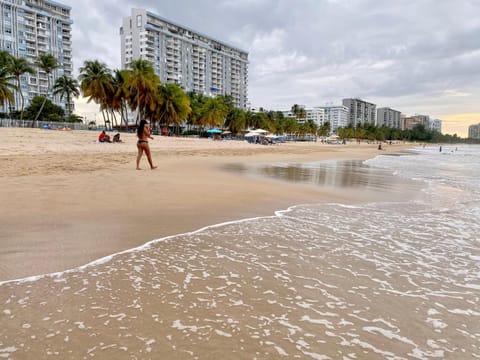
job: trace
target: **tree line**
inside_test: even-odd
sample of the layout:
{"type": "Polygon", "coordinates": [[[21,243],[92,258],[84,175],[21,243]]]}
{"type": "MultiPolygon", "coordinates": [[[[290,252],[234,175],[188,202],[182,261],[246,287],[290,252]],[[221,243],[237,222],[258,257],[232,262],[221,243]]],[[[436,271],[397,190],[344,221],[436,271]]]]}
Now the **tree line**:
{"type": "MultiPolygon", "coordinates": [[[[27,59],[14,57],[3,50],[0,54],[0,102],[13,104],[15,92],[20,95],[21,109],[15,114],[18,119],[51,120],[82,121],[79,117],[72,114],[71,104],[73,98],[82,95],[90,102],[98,103],[105,124],[110,124],[117,128],[128,128],[130,124],[128,118],[129,110],[136,114],[135,124],[144,118],[150,121],[155,128],[164,127],[177,134],[187,134],[200,133],[207,128],[216,126],[237,135],[249,128],[261,128],[275,134],[290,134],[301,140],[307,135],[327,137],[332,131],[329,122],[319,126],[310,120],[306,120],[306,110],[296,103],[291,108],[292,117],[287,117],[280,111],[266,110],[262,108],[258,111],[244,110],[235,107],[231,96],[209,97],[199,93],[191,92],[186,93],[181,87],[173,83],[163,84],[155,73],[151,63],[142,59],[135,60],[125,69],[111,69],[104,63],[98,60],[87,60],[79,70],[78,80],[64,75],[57,78],[53,85],[50,84],[50,74],[59,66],[56,58],[50,54],[41,55],[33,65],[27,59]],[[35,67],[47,75],[48,82],[45,94],[34,98],[28,107],[24,110],[24,98],[21,90],[21,77],[25,74],[35,74],[35,67]],[[66,111],[50,102],[48,93],[66,100],[66,111]]],[[[463,141],[456,135],[444,135],[426,128],[422,125],[417,125],[411,130],[403,130],[366,124],[354,128],[350,126],[336,129],[340,139],[362,139],[382,141],[397,140],[431,142],[459,142],[463,141]]]]}

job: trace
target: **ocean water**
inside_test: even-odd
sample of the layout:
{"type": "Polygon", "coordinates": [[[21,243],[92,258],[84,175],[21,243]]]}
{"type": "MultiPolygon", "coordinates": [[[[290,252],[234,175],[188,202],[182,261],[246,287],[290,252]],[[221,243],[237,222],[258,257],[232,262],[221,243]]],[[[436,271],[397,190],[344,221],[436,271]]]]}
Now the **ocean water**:
{"type": "Polygon", "coordinates": [[[254,168],[238,167],[229,170],[270,177],[278,181],[294,181],[300,186],[318,186],[365,193],[366,202],[351,204],[306,204],[279,211],[273,216],[229,222],[151,242],[144,246],[105,258],[70,271],[0,284],[0,358],[195,359],[480,359],[480,146],[452,146],[439,151],[438,147],[421,147],[399,156],[379,156],[365,162],[322,162],[306,164],[273,164],[254,168]]]}

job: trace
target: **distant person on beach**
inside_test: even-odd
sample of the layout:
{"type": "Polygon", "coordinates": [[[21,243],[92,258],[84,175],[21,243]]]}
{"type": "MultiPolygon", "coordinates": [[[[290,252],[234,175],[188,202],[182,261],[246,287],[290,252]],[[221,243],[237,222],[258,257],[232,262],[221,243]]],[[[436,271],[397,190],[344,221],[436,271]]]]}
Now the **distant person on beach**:
{"type": "Polygon", "coordinates": [[[142,157],[144,152],[146,153],[147,159],[152,170],[156,168],[153,164],[150,151],[149,144],[147,139],[153,139],[150,128],[149,123],[145,120],[141,120],[141,121],[137,130],[137,135],[138,139],[137,144],[138,153],[136,163],[136,169],[141,171],[140,167],[140,161],[142,157]]]}
{"type": "Polygon", "coordinates": [[[111,143],[110,135],[106,134],[105,130],[101,132],[98,138],[98,141],[101,142],[106,142],[111,143]]]}
{"type": "Polygon", "coordinates": [[[442,146],[439,147],[439,152],[442,152],[442,146]]]}
{"type": "Polygon", "coordinates": [[[123,142],[122,141],[120,138],[120,133],[118,133],[114,135],[113,139],[113,143],[123,142]]]}
{"type": "Polygon", "coordinates": [[[383,144],[379,143],[378,148],[378,150],[382,150],[382,145],[383,144]]]}

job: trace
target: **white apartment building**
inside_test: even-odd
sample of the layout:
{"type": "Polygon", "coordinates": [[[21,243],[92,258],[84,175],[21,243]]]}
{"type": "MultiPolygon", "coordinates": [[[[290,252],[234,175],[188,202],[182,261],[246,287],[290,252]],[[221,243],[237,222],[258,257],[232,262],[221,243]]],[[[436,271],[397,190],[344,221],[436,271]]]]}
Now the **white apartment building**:
{"type": "Polygon", "coordinates": [[[325,112],[323,108],[319,107],[314,107],[309,109],[305,109],[306,113],[306,121],[311,121],[317,125],[319,127],[323,125],[325,121],[325,112]]]}
{"type": "MultiPolygon", "coordinates": [[[[298,123],[303,123],[307,121],[312,121],[319,127],[323,126],[326,122],[330,122],[330,133],[335,133],[339,127],[347,127],[349,123],[349,111],[347,107],[342,105],[331,105],[319,106],[311,108],[306,108],[302,105],[301,105],[305,110],[306,115],[305,119],[298,119],[298,123]]],[[[290,109],[282,112],[285,117],[295,118],[295,116],[290,109]]]]}
{"type": "Polygon", "coordinates": [[[124,18],[120,29],[121,43],[121,68],[127,68],[128,64],[137,59],[144,59],[150,61],[153,65],[155,72],[163,83],[178,83],[186,92],[193,91],[207,96],[226,95],[231,95],[236,107],[246,109],[247,102],[248,66],[248,53],[242,50],[161,17],[143,9],[131,9],[131,16],[124,18]]]}
{"type": "Polygon", "coordinates": [[[391,128],[395,128],[400,129],[401,127],[401,112],[396,110],[394,110],[388,107],[382,107],[384,108],[379,108],[377,109],[377,113],[376,126],[381,127],[383,126],[391,128]]]}
{"type": "Polygon", "coordinates": [[[338,128],[343,127],[347,127],[349,123],[349,108],[343,105],[326,105],[322,107],[325,114],[324,121],[330,123],[330,133],[336,133],[338,128]]]}
{"type": "Polygon", "coordinates": [[[442,120],[438,119],[430,119],[429,124],[429,129],[435,131],[436,131],[440,133],[442,132],[442,120]]]}
{"type": "Polygon", "coordinates": [[[342,100],[342,104],[349,109],[349,125],[355,126],[360,125],[367,124],[376,125],[376,105],[372,103],[356,98],[347,98],[342,100]]]}
{"type": "MultiPolygon", "coordinates": [[[[24,57],[33,65],[41,54],[52,54],[57,59],[59,67],[50,74],[50,83],[52,86],[57,78],[64,75],[71,76],[73,71],[72,53],[71,27],[73,22],[70,18],[71,7],[49,0],[0,0],[0,50],[6,51],[15,57],[24,57]]],[[[25,106],[27,106],[32,98],[39,95],[44,96],[47,92],[47,74],[34,66],[35,74],[25,74],[21,76],[21,90],[25,99],[25,106]]],[[[19,110],[21,105],[20,94],[16,92],[15,104],[10,105],[12,109],[3,109],[0,103],[0,111],[19,110]]],[[[65,98],[62,102],[58,97],[52,97],[51,90],[48,98],[54,103],[66,109],[65,98]]],[[[70,104],[70,109],[73,109],[73,104],[70,104]]]]}

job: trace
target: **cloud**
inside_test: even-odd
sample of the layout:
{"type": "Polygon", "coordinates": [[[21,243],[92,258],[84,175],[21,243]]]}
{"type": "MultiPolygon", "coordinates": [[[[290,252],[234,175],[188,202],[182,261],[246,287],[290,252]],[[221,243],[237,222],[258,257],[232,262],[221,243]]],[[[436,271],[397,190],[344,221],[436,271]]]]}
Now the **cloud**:
{"type": "MultiPolygon", "coordinates": [[[[445,1],[431,0],[404,0],[380,2],[376,0],[252,0],[239,1],[227,0],[185,0],[167,1],[139,0],[133,6],[147,9],[166,18],[243,49],[249,52],[249,99],[253,106],[271,109],[285,109],[296,103],[312,106],[321,105],[328,101],[340,104],[342,98],[356,96],[376,102],[378,106],[390,106],[406,114],[421,113],[439,116],[443,114],[479,113],[478,103],[473,100],[480,98],[480,16],[480,2],[476,0],[445,1]]],[[[120,67],[120,44],[119,29],[123,17],[130,15],[131,2],[125,0],[83,1],[63,0],[73,8],[73,30],[74,62],[76,69],[87,59],[100,59],[112,67],[120,67]]]]}

